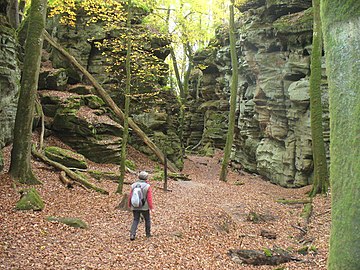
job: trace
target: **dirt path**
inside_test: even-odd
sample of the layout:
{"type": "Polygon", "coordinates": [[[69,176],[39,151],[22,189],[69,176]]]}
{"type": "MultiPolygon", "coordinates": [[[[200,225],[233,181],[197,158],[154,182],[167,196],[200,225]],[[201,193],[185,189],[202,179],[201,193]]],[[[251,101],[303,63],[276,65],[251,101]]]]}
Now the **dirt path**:
{"type": "MultiPolygon", "coordinates": [[[[44,185],[38,188],[46,204],[46,208],[40,212],[17,212],[12,209],[19,196],[10,187],[10,182],[6,175],[0,175],[0,269],[215,269],[275,269],[274,265],[253,267],[236,263],[226,254],[230,248],[259,249],[278,247],[294,250],[301,247],[296,238],[300,231],[292,226],[300,222],[301,205],[283,206],[274,201],[280,198],[304,198],[307,188],[292,190],[280,188],[249,174],[229,173],[228,183],[218,182],[219,168],[219,154],[212,158],[190,156],[185,163],[184,173],[190,176],[192,182],[180,182],[170,181],[169,187],[173,192],[165,192],[161,189],[162,183],[153,181],[155,212],[152,216],[152,238],[146,240],[143,223],[139,224],[138,235],[136,241],[129,241],[129,230],[132,214],[115,208],[120,200],[120,195],[115,194],[116,184],[106,181],[98,184],[112,192],[108,197],[77,188],[72,190],[66,190],[58,180],[57,172],[38,162],[34,162],[37,175],[41,176],[44,185]],[[89,224],[89,229],[85,230],[71,228],[61,224],[45,221],[46,216],[80,217],[89,224]],[[256,224],[247,220],[250,211],[269,217],[269,221],[256,224]],[[261,237],[260,233],[263,229],[276,233],[278,238],[271,240],[261,237]]],[[[282,265],[285,269],[326,269],[325,264],[329,229],[328,198],[317,198],[315,202],[314,217],[310,224],[307,238],[317,250],[317,254],[313,253],[303,257],[299,255],[305,262],[289,263],[282,265]]],[[[154,164],[149,163],[147,169],[151,169],[154,164]]]]}

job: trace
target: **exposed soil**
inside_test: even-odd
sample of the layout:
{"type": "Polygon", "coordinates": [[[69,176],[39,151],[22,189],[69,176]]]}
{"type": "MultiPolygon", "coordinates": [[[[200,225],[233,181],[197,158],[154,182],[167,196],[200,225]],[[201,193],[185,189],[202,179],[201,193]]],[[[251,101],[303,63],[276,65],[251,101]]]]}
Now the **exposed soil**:
{"type": "MultiPolygon", "coordinates": [[[[188,174],[192,181],[183,182],[170,180],[168,185],[171,192],[162,191],[162,182],[150,180],[153,190],[155,210],[152,216],[152,238],[146,239],[144,229],[144,223],[140,223],[136,240],[129,242],[129,230],[132,219],[132,213],[116,208],[121,199],[121,195],[115,193],[118,184],[111,181],[92,181],[110,192],[110,195],[103,195],[77,187],[68,190],[59,180],[59,172],[37,160],[33,160],[33,168],[36,174],[44,184],[36,187],[46,204],[44,211],[39,212],[25,211],[14,211],[14,205],[20,197],[7,174],[0,174],[0,269],[192,269],[298,269],[325,270],[330,224],[330,197],[318,197],[313,200],[314,210],[305,236],[300,237],[303,222],[300,216],[303,208],[303,204],[285,205],[274,202],[278,199],[305,199],[310,187],[295,189],[287,189],[276,186],[258,176],[242,172],[229,172],[227,183],[218,181],[221,153],[217,153],[213,158],[190,156],[186,159],[183,173],[188,174]],[[247,249],[258,250],[271,249],[275,247],[283,248],[291,252],[293,256],[301,260],[283,264],[279,266],[253,266],[241,264],[227,254],[230,249],[247,249]],[[89,229],[78,229],[45,220],[47,216],[70,217],[79,217],[89,225],[89,229]],[[307,255],[301,255],[295,251],[306,245],[313,248],[307,255]],[[261,218],[258,223],[249,220],[249,213],[257,213],[261,218]],[[270,232],[277,239],[268,239],[260,235],[262,230],[270,232]]],[[[129,151],[130,159],[134,160],[140,170],[154,171],[156,164],[134,150],[129,151]]],[[[91,168],[104,171],[117,171],[119,167],[112,165],[102,165],[91,163],[91,168]]],[[[126,181],[131,182],[135,180],[135,176],[128,173],[126,181]]],[[[10,149],[6,148],[4,153],[8,162],[10,149]]],[[[47,143],[62,145],[57,140],[53,139],[47,143]]],[[[125,185],[126,193],[130,186],[125,185]]],[[[6,164],[5,173],[10,165],[6,164]]]]}

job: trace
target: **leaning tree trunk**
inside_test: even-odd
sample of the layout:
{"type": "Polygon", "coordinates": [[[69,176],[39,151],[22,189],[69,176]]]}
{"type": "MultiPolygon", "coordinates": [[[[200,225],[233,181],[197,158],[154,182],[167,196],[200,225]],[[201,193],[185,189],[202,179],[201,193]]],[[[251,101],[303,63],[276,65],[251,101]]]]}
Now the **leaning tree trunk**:
{"type": "Polygon", "coordinates": [[[234,15],[234,0],[231,0],[230,9],[230,28],[229,32],[230,42],[230,48],[232,68],[231,96],[230,97],[230,108],[228,124],[228,129],[226,142],[222,164],[222,168],[220,174],[220,181],[227,181],[227,169],[230,157],[234,134],[235,119],[236,101],[236,97],[238,85],[238,65],[237,60],[235,38],[234,15]]]}
{"type": "Polygon", "coordinates": [[[35,100],[37,89],[43,41],[43,35],[45,24],[47,4],[47,0],[32,0],[29,15],[29,22],[26,42],[25,45],[25,54],[24,63],[19,100],[15,123],[14,134],[14,141],[11,155],[10,174],[14,179],[22,183],[31,184],[39,184],[40,182],[35,176],[31,169],[31,143],[32,127],[35,105],[35,100]]]}
{"type": "Polygon", "coordinates": [[[322,35],[320,13],[320,0],[313,0],[313,11],[314,15],[313,34],[313,38],[311,60],[310,92],[310,100],[311,122],[312,143],[314,166],[314,181],[312,190],[310,194],[311,196],[315,196],[317,194],[325,194],[328,190],[328,173],[326,155],[323,134],[323,125],[322,116],[323,114],[321,96],[321,69],[322,47],[322,35]]]}
{"type": "Polygon", "coordinates": [[[328,265],[328,270],[358,270],[360,265],[360,191],[360,115],[360,62],[359,58],[360,52],[360,0],[322,0],[322,17],[329,86],[330,112],[330,155],[331,161],[330,176],[332,195],[332,219],[328,265]]]}

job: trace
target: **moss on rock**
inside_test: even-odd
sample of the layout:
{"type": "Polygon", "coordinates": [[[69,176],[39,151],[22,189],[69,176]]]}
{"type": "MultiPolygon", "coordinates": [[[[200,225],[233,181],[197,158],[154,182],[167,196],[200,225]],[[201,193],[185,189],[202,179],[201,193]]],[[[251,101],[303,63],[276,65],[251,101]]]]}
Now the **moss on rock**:
{"type": "Polygon", "coordinates": [[[105,103],[103,100],[95,95],[87,95],[83,97],[86,105],[92,109],[98,109],[102,107],[105,103]]]}
{"type": "Polygon", "coordinates": [[[65,224],[71,227],[84,229],[88,228],[88,225],[82,220],[78,218],[64,217],[57,217],[49,216],[51,217],[47,217],[46,220],[52,222],[57,222],[65,224]]]}
{"type": "Polygon", "coordinates": [[[40,211],[45,207],[44,203],[39,194],[35,188],[30,188],[32,189],[24,190],[22,192],[22,196],[18,202],[17,201],[15,209],[18,210],[29,210],[40,211]]]}
{"type": "Polygon", "coordinates": [[[281,17],[273,23],[274,28],[278,31],[280,32],[289,33],[289,32],[294,33],[305,31],[310,31],[312,30],[313,22],[313,9],[312,7],[304,11],[287,15],[281,17]]]}
{"type": "Polygon", "coordinates": [[[83,169],[87,169],[87,164],[84,156],[75,152],[57,147],[53,146],[51,146],[45,148],[45,155],[50,159],[59,163],[63,164],[64,166],[78,168],[83,169]]]}

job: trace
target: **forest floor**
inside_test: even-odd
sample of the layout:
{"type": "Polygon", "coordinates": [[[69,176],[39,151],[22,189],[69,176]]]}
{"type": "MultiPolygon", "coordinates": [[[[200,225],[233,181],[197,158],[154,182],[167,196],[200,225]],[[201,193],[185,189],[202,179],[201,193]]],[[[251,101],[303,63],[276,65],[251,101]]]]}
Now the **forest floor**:
{"type": "MultiPolygon", "coordinates": [[[[129,230],[132,220],[132,213],[117,208],[122,196],[115,193],[118,184],[111,181],[93,181],[98,185],[109,191],[111,195],[103,195],[85,190],[79,187],[68,189],[59,181],[59,172],[37,160],[32,161],[33,169],[43,184],[37,188],[46,205],[43,211],[14,211],[14,205],[20,197],[7,174],[10,148],[6,148],[4,154],[7,162],[4,174],[0,174],[0,269],[180,269],[259,269],[298,269],[325,270],[330,226],[330,197],[317,196],[313,202],[314,209],[305,236],[301,230],[303,204],[288,205],[277,203],[276,199],[305,199],[310,188],[287,189],[274,185],[258,176],[242,172],[228,172],[228,182],[219,182],[221,152],[212,157],[187,156],[183,172],[188,175],[191,181],[169,181],[168,187],[171,191],[165,192],[162,188],[164,183],[150,179],[152,185],[155,210],[152,216],[152,238],[146,239],[144,229],[144,223],[140,223],[136,240],[129,242],[129,230]],[[280,248],[290,251],[293,256],[301,260],[285,263],[278,266],[253,266],[240,263],[228,254],[230,249],[241,249],[262,250],[280,248]],[[49,216],[81,218],[89,225],[89,229],[78,229],[45,220],[49,216]],[[268,231],[277,238],[271,239],[261,236],[262,229],[268,231]],[[308,255],[301,255],[295,251],[305,246],[309,247],[308,255]],[[261,218],[256,223],[251,213],[257,213],[261,218]]],[[[158,165],[132,149],[128,158],[134,160],[140,170],[152,171],[158,165]]],[[[104,171],[118,171],[116,166],[90,163],[92,169],[104,171]]],[[[129,173],[125,181],[132,182],[137,178],[129,173]]],[[[60,144],[56,139],[51,143],[60,144]]],[[[125,185],[127,193],[130,185],[125,185]]]]}

